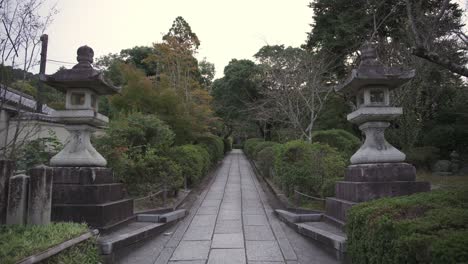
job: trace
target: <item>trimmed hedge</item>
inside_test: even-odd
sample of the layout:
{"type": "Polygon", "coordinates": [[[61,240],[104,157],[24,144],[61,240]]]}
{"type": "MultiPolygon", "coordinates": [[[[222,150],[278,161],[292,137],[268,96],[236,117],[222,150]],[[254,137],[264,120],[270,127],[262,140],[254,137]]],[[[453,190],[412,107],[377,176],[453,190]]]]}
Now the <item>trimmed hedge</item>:
{"type": "Polygon", "coordinates": [[[343,175],[346,163],[342,156],[339,152],[326,144],[314,143],[313,144],[303,141],[298,140],[296,141],[291,141],[279,146],[276,154],[274,167],[276,174],[276,181],[281,184],[283,191],[289,196],[293,191],[296,186],[300,191],[314,195],[321,195],[323,185],[326,179],[335,179],[343,175]]]}
{"type": "Polygon", "coordinates": [[[273,169],[275,157],[278,150],[277,150],[280,145],[281,144],[276,143],[275,144],[271,144],[258,152],[256,161],[258,162],[259,168],[263,175],[263,176],[267,177],[271,177],[270,173],[271,169],[273,169]]]}
{"type": "Polygon", "coordinates": [[[348,162],[350,158],[357,150],[361,144],[359,138],[348,132],[344,130],[340,129],[332,129],[330,130],[325,130],[314,132],[312,136],[312,141],[315,142],[327,144],[332,147],[336,148],[342,154],[344,159],[348,162]]]}
{"type": "Polygon", "coordinates": [[[170,151],[170,157],[179,165],[183,177],[187,177],[187,184],[192,187],[194,184],[199,182],[204,175],[208,170],[210,166],[210,156],[205,148],[199,145],[185,145],[181,146],[175,147],[170,151]]]}
{"type": "Polygon", "coordinates": [[[204,136],[196,138],[196,143],[204,147],[210,155],[210,159],[212,164],[215,164],[224,157],[224,145],[223,141],[220,137],[212,136],[204,136]]]}
{"type": "Polygon", "coordinates": [[[233,146],[233,141],[232,137],[227,137],[229,138],[223,138],[224,148],[224,153],[226,153],[232,150],[233,146]]]}
{"type": "Polygon", "coordinates": [[[253,159],[256,160],[260,157],[258,157],[259,152],[268,147],[273,147],[278,145],[280,144],[275,142],[269,141],[263,141],[261,142],[255,143],[252,151],[252,155],[251,153],[253,159]]]}
{"type": "Polygon", "coordinates": [[[265,141],[264,140],[260,138],[250,138],[252,139],[247,139],[244,144],[244,151],[247,156],[252,159],[253,159],[253,154],[257,144],[258,144],[265,141]]]}
{"type": "Polygon", "coordinates": [[[396,263],[468,263],[468,188],[462,188],[440,190],[408,196],[392,198],[386,198],[360,204],[352,207],[348,215],[347,228],[348,244],[347,249],[353,263],[385,264],[396,263]]]}

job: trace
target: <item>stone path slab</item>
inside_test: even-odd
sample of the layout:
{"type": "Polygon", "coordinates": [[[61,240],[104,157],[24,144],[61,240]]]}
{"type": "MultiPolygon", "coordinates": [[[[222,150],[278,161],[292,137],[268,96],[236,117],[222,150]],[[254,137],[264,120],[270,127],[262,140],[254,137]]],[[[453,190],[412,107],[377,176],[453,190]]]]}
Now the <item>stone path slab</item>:
{"type": "MultiPolygon", "coordinates": [[[[226,156],[211,183],[194,204],[187,217],[182,221],[170,233],[170,238],[164,238],[165,246],[153,255],[146,258],[152,262],[131,262],[137,264],[200,264],[228,264],[232,263],[247,264],[288,263],[293,264],[340,263],[316,248],[302,252],[306,248],[311,248],[310,242],[291,230],[277,219],[267,201],[267,196],[255,175],[249,162],[241,150],[234,150],[226,156]],[[299,247],[301,252],[296,252],[299,247]]],[[[139,255],[137,250],[128,254],[132,256],[139,255]]],[[[131,258],[121,258],[121,263],[130,263],[125,261],[131,258]]]]}

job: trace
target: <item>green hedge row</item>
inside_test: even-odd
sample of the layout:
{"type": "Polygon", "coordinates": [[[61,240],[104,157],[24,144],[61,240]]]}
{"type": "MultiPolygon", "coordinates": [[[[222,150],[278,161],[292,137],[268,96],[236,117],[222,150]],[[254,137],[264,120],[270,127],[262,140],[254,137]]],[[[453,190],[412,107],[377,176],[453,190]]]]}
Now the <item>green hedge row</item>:
{"type": "Polygon", "coordinates": [[[347,249],[353,263],[383,264],[398,263],[468,263],[468,189],[464,188],[439,190],[402,197],[381,199],[353,206],[348,215],[347,228],[348,242],[347,249]]]}
{"type": "Polygon", "coordinates": [[[359,139],[350,133],[343,130],[335,129],[315,132],[313,136],[313,143],[306,142],[298,140],[281,144],[257,138],[247,139],[244,144],[244,151],[248,157],[256,162],[262,174],[267,177],[271,177],[274,182],[280,187],[285,194],[291,195],[294,189],[316,196],[326,197],[334,195],[334,187],[336,181],[342,180],[345,167],[351,155],[356,151],[360,144],[359,139]]]}
{"type": "Polygon", "coordinates": [[[113,168],[116,176],[125,184],[130,194],[135,195],[143,195],[155,191],[162,183],[175,191],[183,186],[185,176],[189,186],[197,183],[207,172],[214,165],[224,156],[224,148],[225,144],[221,138],[214,136],[204,136],[197,138],[195,144],[191,144],[179,146],[174,146],[174,140],[175,136],[170,127],[156,116],[134,113],[127,116],[117,117],[110,122],[109,128],[104,136],[94,139],[95,146],[107,159],[109,167],[113,168]]]}

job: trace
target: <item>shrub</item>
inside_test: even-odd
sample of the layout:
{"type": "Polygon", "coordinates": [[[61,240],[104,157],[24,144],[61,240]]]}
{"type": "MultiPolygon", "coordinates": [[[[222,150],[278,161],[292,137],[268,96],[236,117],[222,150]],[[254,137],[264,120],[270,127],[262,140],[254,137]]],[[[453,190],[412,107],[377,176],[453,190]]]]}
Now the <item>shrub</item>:
{"type": "Polygon", "coordinates": [[[277,148],[280,144],[274,144],[264,148],[260,151],[258,152],[257,157],[259,168],[264,177],[271,177],[270,172],[274,165],[275,156],[276,154],[277,148]]]}
{"type": "Polygon", "coordinates": [[[332,129],[330,130],[325,130],[314,132],[312,138],[313,142],[323,143],[335,148],[340,152],[345,160],[349,161],[350,157],[354,154],[361,144],[359,138],[348,132],[344,130],[340,129],[332,129]]]}
{"type": "Polygon", "coordinates": [[[233,146],[233,141],[232,137],[227,137],[229,138],[223,138],[224,148],[224,153],[226,153],[232,150],[233,146]]]}
{"type": "MultiPolygon", "coordinates": [[[[161,159],[166,156],[169,148],[174,143],[174,134],[170,128],[155,115],[144,115],[140,113],[134,113],[127,116],[122,116],[111,121],[105,135],[94,139],[96,148],[108,160],[108,166],[113,168],[115,174],[118,179],[126,184],[130,193],[134,195],[138,195],[153,191],[160,183],[158,177],[169,172],[161,170],[161,173],[153,173],[143,168],[148,165],[146,162],[151,162],[151,159],[154,155],[161,159]]],[[[164,161],[167,169],[173,166],[164,161]]]]}
{"type": "Polygon", "coordinates": [[[461,188],[440,190],[408,196],[392,198],[386,198],[360,204],[352,207],[348,215],[347,227],[348,245],[348,253],[353,263],[468,263],[468,257],[468,194],[468,188],[461,188]]]}
{"type": "Polygon", "coordinates": [[[135,171],[136,175],[141,175],[138,178],[139,188],[139,192],[144,191],[147,193],[155,190],[148,184],[161,184],[165,185],[169,189],[176,190],[183,186],[183,181],[182,170],[180,166],[173,160],[171,158],[159,155],[157,151],[148,151],[145,155],[138,158],[135,167],[135,171]]]}
{"type": "Polygon", "coordinates": [[[32,168],[37,165],[44,164],[48,164],[51,158],[61,150],[63,146],[53,131],[49,129],[49,135],[46,137],[38,138],[27,142],[18,149],[16,167],[19,170],[28,170],[32,168]]]}
{"type": "Polygon", "coordinates": [[[212,164],[215,164],[224,157],[224,144],[222,139],[218,137],[214,136],[203,136],[196,139],[197,144],[203,145],[210,155],[210,159],[212,164]]]}
{"type": "Polygon", "coordinates": [[[407,162],[412,164],[419,168],[421,168],[430,169],[434,162],[438,160],[439,158],[439,149],[435,147],[429,146],[425,146],[427,147],[415,147],[408,150],[406,150],[407,160],[407,162]]]}
{"type": "Polygon", "coordinates": [[[252,159],[257,160],[258,160],[258,153],[264,149],[265,148],[269,147],[273,147],[277,145],[278,145],[278,143],[270,141],[261,141],[254,145],[252,152],[252,159]]]}
{"type": "Polygon", "coordinates": [[[287,142],[279,147],[275,160],[275,169],[277,180],[282,186],[286,194],[290,195],[295,187],[298,187],[300,191],[314,195],[319,195],[325,179],[336,178],[344,174],[345,162],[342,156],[333,148],[325,144],[315,143],[313,144],[299,140],[287,142]]]}
{"type": "Polygon", "coordinates": [[[252,159],[254,157],[252,156],[255,148],[257,144],[264,141],[263,139],[257,138],[250,138],[252,139],[247,139],[244,144],[244,149],[245,153],[248,157],[252,159]]]}
{"type": "Polygon", "coordinates": [[[210,158],[208,153],[203,147],[194,145],[184,145],[173,148],[170,152],[170,156],[179,166],[181,170],[182,176],[187,178],[187,183],[190,187],[195,183],[199,182],[206,172],[209,165],[209,160],[210,158]]]}

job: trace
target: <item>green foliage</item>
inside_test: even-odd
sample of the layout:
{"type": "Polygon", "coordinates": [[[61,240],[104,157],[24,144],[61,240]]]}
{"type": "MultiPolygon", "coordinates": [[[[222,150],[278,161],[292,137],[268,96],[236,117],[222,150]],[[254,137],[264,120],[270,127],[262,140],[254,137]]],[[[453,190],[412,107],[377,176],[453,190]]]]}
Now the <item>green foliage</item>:
{"type": "Polygon", "coordinates": [[[224,152],[226,153],[232,150],[233,145],[233,141],[232,137],[226,137],[228,138],[223,138],[224,148],[224,152]]]}
{"type": "Polygon", "coordinates": [[[289,195],[296,188],[303,192],[315,195],[321,195],[321,190],[326,179],[336,178],[342,176],[345,168],[345,162],[341,155],[333,148],[325,144],[316,143],[312,144],[299,140],[285,143],[279,147],[275,160],[275,166],[276,180],[282,187],[284,192],[289,195]]]}
{"type": "Polygon", "coordinates": [[[382,263],[468,263],[468,254],[466,250],[468,246],[468,191],[467,187],[433,191],[402,197],[386,198],[360,204],[352,207],[348,215],[347,226],[348,245],[347,249],[353,263],[382,263]]]}
{"type": "Polygon", "coordinates": [[[210,155],[210,159],[212,164],[215,164],[224,157],[224,144],[222,139],[216,136],[203,136],[196,139],[196,143],[204,147],[210,155]]]}
{"type": "Polygon", "coordinates": [[[260,142],[264,142],[264,140],[259,138],[249,138],[251,139],[247,139],[244,143],[244,151],[249,158],[253,159],[254,157],[253,158],[254,151],[256,147],[256,145],[260,143],[260,142]]]}
{"type": "Polygon", "coordinates": [[[156,150],[151,150],[136,159],[135,170],[135,174],[139,176],[138,179],[131,179],[132,184],[137,184],[139,192],[143,191],[147,193],[155,190],[151,189],[151,185],[161,184],[169,189],[176,190],[183,186],[183,178],[181,166],[169,157],[163,156],[156,150]]]}
{"type": "Polygon", "coordinates": [[[426,146],[428,147],[415,147],[405,151],[406,155],[406,159],[408,163],[415,165],[417,168],[421,168],[430,169],[434,162],[439,159],[439,152],[440,152],[438,148],[430,146],[426,146]]]}
{"type": "Polygon", "coordinates": [[[55,255],[48,259],[42,262],[45,264],[90,264],[101,263],[101,258],[100,253],[97,247],[97,241],[94,239],[89,239],[85,241],[71,247],[61,252],[57,255],[55,255]]]}
{"type": "Polygon", "coordinates": [[[181,170],[182,176],[187,177],[187,182],[188,186],[192,186],[196,183],[198,183],[208,170],[210,166],[210,156],[206,149],[199,145],[182,145],[174,148],[170,150],[170,156],[179,166],[181,170]]]}
{"type": "Polygon", "coordinates": [[[271,141],[262,141],[255,144],[254,144],[252,152],[252,157],[254,160],[258,160],[259,156],[259,152],[266,148],[270,147],[274,147],[279,144],[278,143],[271,141]]]}
{"type": "Polygon", "coordinates": [[[62,145],[53,131],[49,129],[49,136],[35,139],[29,141],[22,145],[18,151],[17,155],[16,166],[18,170],[28,170],[32,168],[37,165],[43,164],[47,165],[50,159],[62,149],[62,145]]]}
{"type": "Polygon", "coordinates": [[[127,116],[121,116],[116,119],[112,119],[106,134],[95,139],[95,146],[99,151],[107,160],[109,166],[113,168],[117,178],[128,185],[129,192],[133,194],[138,194],[145,193],[160,184],[162,179],[166,175],[174,178],[168,179],[172,184],[177,185],[178,177],[180,177],[180,168],[173,162],[164,158],[169,148],[173,144],[174,134],[166,124],[154,115],[144,115],[140,113],[134,113],[127,116]],[[158,167],[162,171],[154,172],[155,168],[149,168],[148,166],[158,167]]]}
{"type": "Polygon", "coordinates": [[[259,96],[260,82],[259,78],[260,68],[253,62],[249,60],[240,60],[232,59],[224,70],[224,77],[218,79],[213,82],[211,93],[213,97],[213,101],[216,114],[223,119],[225,125],[230,132],[235,132],[254,123],[251,111],[248,111],[250,104],[255,102],[259,96]]]}
{"type": "Polygon", "coordinates": [[[263,176],[267,177],[271,177],[273,175],[270,175],[270,170],[273,169],[275,157],[279,144],[275,143],[277,144],[272,144],[263,148],[263,149],[258,152],[256,156],[257,158],[256,160],[259,166],[259,168],[263,176]]]}
{"type": "MultiPolygon", "coordinates": [[[[88,228],[86,224],[70,223],[53,223],[45,226],[35,225],[0,225],[0,258],[4,264],[16,263],[20,260],[31,255],[39,253],[47,249],[87,232],[88,228]]],[[[74,250],[73,257],[79,260],[84,260],[83,262],[69,261],[55,261],[51,259],[49,263],[84,263],[88,264],[100,262],[97,246],[93,241],[77,246],[81,250],[74,250]]],[[[70,251],[64,251],[57,256],[56,259],[70,259],[66,255],[70,254],[70,251]]]]}
{"type": "Polygon", "coordinates": [[[312,138],[313,142],[317,142],[327,144],[332,147],[338,150],[342,155],[347,162],[353,154],[354,154],[361,144],[360,140],[352,134],[344,130],[340,129],[332,129],[330,130],[326,130],[318,131],[313,133],[312,138]]]}

